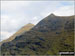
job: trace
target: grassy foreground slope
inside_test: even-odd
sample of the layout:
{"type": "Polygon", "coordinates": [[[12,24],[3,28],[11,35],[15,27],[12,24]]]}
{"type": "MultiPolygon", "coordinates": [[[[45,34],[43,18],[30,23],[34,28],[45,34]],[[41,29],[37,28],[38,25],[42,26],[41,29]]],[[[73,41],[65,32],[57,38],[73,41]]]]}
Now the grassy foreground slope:
{"type": "Polygon", "coordinates": [[[48,16],[42,20],[35,26],[29,31],[26,32],[21,34],[21,35],[15,37],[15,39],[9,42],[3,43],[1,47],[1,48],[2,53],[0,54],[5,55],[56,55],[60,52],[66,51],[64,52],[70,52],[68,51],[73,52],[74,50],[74,16],[62,16],[64,17],[60,16],[56,16],[53,14],[52,14],[48,16]]]}

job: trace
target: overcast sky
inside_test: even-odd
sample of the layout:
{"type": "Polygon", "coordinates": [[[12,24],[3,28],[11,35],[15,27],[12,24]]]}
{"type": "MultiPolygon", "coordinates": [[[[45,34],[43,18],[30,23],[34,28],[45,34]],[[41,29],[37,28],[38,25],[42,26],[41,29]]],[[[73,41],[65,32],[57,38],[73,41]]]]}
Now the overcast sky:
{"type": "Polygon", "coordinates": [[[67,16],[74,15],[74,1],[1,1],[1,38],[0,36],[1,40],[3,40],[8,38],[12,35],[18,30],[25,25],[29,23],[37,24],[38,22],[48,15],[52,13],[54,13],[56,15],[63,16],[67,16]]]}

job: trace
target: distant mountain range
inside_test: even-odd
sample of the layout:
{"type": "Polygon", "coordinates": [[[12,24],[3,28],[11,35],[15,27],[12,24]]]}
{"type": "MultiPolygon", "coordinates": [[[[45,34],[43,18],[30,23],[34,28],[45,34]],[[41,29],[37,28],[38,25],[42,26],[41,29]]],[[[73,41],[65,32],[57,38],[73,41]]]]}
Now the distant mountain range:
{"type": "Polygon", "coordinates": [[[74,52],[74,16],[57,16],[53,14],[50,14],[50,15],[46,17],[42,20],[36,25],[33,27],[28,31],[24,32],[25,31],[24,29],[22,33],[20,33],[20,35],[15,36],[13,40],[9,42],[6,42],[1,45],[1,52],[2,50],[1,54],[4,55],[58,55],[60,51],[61,52],[74,52]]]}

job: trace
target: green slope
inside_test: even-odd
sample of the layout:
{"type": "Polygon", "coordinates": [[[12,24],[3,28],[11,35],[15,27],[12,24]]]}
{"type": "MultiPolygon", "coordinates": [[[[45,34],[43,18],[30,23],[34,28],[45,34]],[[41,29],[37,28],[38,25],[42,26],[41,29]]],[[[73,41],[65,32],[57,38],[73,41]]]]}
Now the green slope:
{"type": "Polygon", "coordinates": [[[5,42],[8,42],[13,40],[14,38],[15,40],[15,37],[20,35],[25,32],[30,30],[34,25],[30,23],[24,26],[14,34],[10,37],[8,39],[4,40],[1,42],[0,41],[0,45],[5,42]]]}
{"type": "Polygon", "coordinates": [[[2,55],[58,55],[59,52],[67,51],[66,52],[70,51],[74,51],[74,16],[62,16],[64,17],[60,16],[56,16],[52,14],[48,16],[41,21],[29,31],[20,35],[21,36],[16,36],[15,39],[10,42],[4,43],[3,43],[1,47],[2,55]]]}

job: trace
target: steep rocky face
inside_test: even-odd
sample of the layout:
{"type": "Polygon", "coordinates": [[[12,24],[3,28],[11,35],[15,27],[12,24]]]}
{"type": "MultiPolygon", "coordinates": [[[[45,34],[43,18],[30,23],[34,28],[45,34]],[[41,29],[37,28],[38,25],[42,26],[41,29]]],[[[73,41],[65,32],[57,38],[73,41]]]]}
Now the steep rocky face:
{"type": "Polygon", "coordinates": [[[74,51],[74,16],[64,16],[66,17],[62,16],[64,17],[60,16],[56,16],[53,14],[52,14],[48,16],[41,21],[29,31],[26,32],[21,34],[21,35],[15,37],[15,39],[9,42],[3,43],[1,47],[2,55],[8,55],[6,54],[11,55],[55,55],[62,51],[66,51],[66,52],[70,51],[74,51]]]}
{"type": "Polygon", "coordinates": [[[9,38],[5,40],[4,39],[1,43],[0,41],[0,45],[5,42],[8,42],[13,40],[14,38],[15,40],[15,37],[20,35],[25,32],[30,30],[34,25],[30,23],[24,26],[14,34],[9,38]]]}
{"type": "MultiPolygon", "coordinates": [[[[33,30],[37,30],[37,31],[42,30],[46,31],[44,30],[52,31],[56,31],[64,29],[65,24],[68,24],[70,20],[73,21],[73,16],[72,18],[70,17],[64,17],[56,16],[52,14],[48,16],[38,23],[33,29],[33,30]]],[[[72,23],[73,23],[73,22],[72,21],[72,23]]]]}

